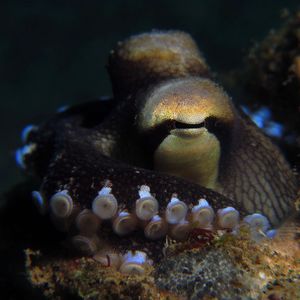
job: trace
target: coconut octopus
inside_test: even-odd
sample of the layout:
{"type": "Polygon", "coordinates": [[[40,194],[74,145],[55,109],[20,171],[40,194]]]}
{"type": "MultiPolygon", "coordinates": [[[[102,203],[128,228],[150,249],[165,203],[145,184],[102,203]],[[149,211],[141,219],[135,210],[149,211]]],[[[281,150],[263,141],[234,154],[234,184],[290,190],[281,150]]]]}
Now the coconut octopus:
{"type": "Polygon", "coordinates": [[[110,53],[108,68],[113,90],[113,98],[89,102],[60,111],[51,119],[38,126],[27,126],[23,132],[24,146],[16,151],[17,162],[27,171],[36,174],[42,181],[40,188],[31,194],[40,212],[48,215],[58,229],[67,232],[74,248],[87,255],[91,255],[104,265],[112,265],[125,273],[142,273],[149,264],[160,259],[166,239],[185,241],[194,231],[211,232],[218,230],[236,232],[242,222],[252,230],[254,238],[274,235],[269,225],[278,226],[293,209],[293,202],[297,189],[296,177],[278,149],[242,111],[235,107],[229,96],[214,80],[205,60],[190,35],[177,31],[160,31],[137,35],[119,43],[110,53]]]}

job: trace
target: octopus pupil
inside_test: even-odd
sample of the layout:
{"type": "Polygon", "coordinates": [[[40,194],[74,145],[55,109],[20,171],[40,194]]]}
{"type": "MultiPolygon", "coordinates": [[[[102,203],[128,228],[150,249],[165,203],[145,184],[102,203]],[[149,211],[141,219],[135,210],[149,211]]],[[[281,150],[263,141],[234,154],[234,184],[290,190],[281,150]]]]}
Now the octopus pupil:
{"type": "Polygon", "coordinates": [[[192,124],[184,123],[176,121],[173,123],[174,129],[187,129],[200,128],[205,127],[205,122],[203,122],[196,124],[192,124]]]}

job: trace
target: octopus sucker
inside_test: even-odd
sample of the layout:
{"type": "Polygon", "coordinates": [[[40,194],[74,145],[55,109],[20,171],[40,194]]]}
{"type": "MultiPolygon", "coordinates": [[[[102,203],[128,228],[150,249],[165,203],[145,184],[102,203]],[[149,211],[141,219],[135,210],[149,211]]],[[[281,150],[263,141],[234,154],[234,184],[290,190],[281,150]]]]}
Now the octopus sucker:
{"type": "Polygon", "coordinates": [[[71,214],[73,210],[73,201],[67,190],[63,190],[54,194],[49,201],[50,203],[50,207],[51,211],[55,217],[60,218],[66,218],[71,215],[71,214]]]}
{"type": "Polygon", "coordinates": [[[89,237],[82,235],[77,235],[72,238],[72,243],[76,250],[77,249],[81,254],[88,255],[92,255],[97,252],[98,248],[100,247],[100,243],[99,239],[95,236],[89,237]]]}
{"type": "Polygon", "coordinates": [[[240,226],[248,225],[251,229],[254,240],[258,240],[257,232],[266,237],[271,236],[270,226],[278,226],[292,210],[297,188],[296,178],[281,153],[248,117],[236,107],[221,86],[212,80],[206,61],[193,40],[188,34],[177,31],[147,33],[131,37],[118,45],[110,54],[108,68],[113,88],[113,98],[107,101],[99,100],[68,108],[59,112],[43,124],[25,130],[23,141],[25,145],[17,151],[16,158],[20,166],[41,179],[41,185],[33,194],[33,198],[42,214],[47,211],[55,226],[68,234],[72,244],[79,252],[92,256],[104,265],[113,265],[123,273],[142,274],[152,258],[155,262],[161,257],[165,237],[180,241],[188,241],[194,229],[211,231],[237,232],[240,226]]]}
{"type": "Polygon", "coordinates": [[[113,218],[116,214],[118,209],[118,204],[116,199],[112,193],[111,195],[111,189],[112,188],[104,186],[99,192],[97,197],[93,200],[92,205],[92,209],[95,214],[100,218],[104,220],[105,220],[113,218]]]}
{"type": "Polygon", "coordinates": [[[204,228],[208,228],[210,227],[215,216],[213,209],[208,202],[204,199],[199,199],[199,201],[198,205],[193,206],[191,214],[191,220],[192,224],[195,224],[195,227],[204,228]]]}
{"type": "Polygon", "coordinates": [[[114,220],[112,225],[115,233],[120,236],[124,236],[129,234],[135,231],[136,230],[138,221],[137,220],[133,214],[126,211],[120,211],[114,220]]]}
{"type": "Polygon", "coordinates": [[[39,191],[32,191],[32,196],[31,194],[34,203],[40,214],[44,215],[45,214],[47,210],[47,206],[45,198],[43,197],[39,191]]]}
{"type": "Polygon", "coordinates": [[[217,213],[219,226],[222,228],[232,229],[236,227],[239,222],[239,213],[235,208],[231,207],[227,207],[223,209],[219,209],[217,213]]]}
{"type": "Polygon", "coordinates": [[[140,188],[139,192],[140,198],[136,200],[135,209],[135,213],[138,218],[144,221],[148,221],[150,220],[157,214],[159,206],[158,202],[150,193],[150,188],[144,185],[140,188]]]}
{"type": "Polygon", "coordinates": [[[149,239],[156,240],[165,237],[167,233],[168,229],[168,224],[165,219],[160,217],[159,215],[155,215],[149,222],[145,227],[144,230],[145,237],[149,239]]]}
{"type": "Polygon", "coordinates": [[[120,272],[125,273],[139,275],[141,275],[145,273],[145,268],[148,264],[149,267],[151,265],[151,261],[147,258],[147,256],[144,252],[140,251],[128,251],[123,257],[121,266],[120,267],[120,272]]]}
{"type": "Polygon", "coordinates": [[[172,195],[172,197],[166,208],[166,219],[169,224],[177,224],[184,220],[187,214],[188,208],[186,204],[182,201],[180,201],[177,197],[177,195],[172,195]]]}
{"type": "Polygon", "coordinates": [[[83,209],[77,216],[75,222],[76,222],[76,226],[80,233],[81,234],[87,236],[96,234],[100,226],[101,222],[100,218],[97,217],[92,211],[88,209],[83,209]]]}

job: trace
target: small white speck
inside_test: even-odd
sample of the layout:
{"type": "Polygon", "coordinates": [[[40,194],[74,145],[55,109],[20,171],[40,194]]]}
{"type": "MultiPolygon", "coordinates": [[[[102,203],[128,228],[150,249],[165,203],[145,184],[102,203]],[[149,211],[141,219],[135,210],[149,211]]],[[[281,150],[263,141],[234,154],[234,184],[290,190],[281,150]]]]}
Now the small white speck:
{"type": "Polygon", "coordinates": [[[260,274],[258,274],[261,279],[265,280],[266,278],[266,277],[265,273],[261,272],[258,273],[260,274]]]}

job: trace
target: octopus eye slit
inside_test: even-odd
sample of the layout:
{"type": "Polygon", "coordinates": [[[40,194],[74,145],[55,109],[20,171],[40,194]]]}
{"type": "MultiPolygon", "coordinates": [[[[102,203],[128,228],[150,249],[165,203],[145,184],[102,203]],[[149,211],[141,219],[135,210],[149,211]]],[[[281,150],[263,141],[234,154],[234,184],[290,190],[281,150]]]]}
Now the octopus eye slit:
{"type": "Polygon", "coordinates": [[[200,123],[193,124],[180,122],[179,121],[175,121],[174,125],[176,129],[198,129],[203,127],[207,127],[205,125],[205,121],[200,123]]]}

